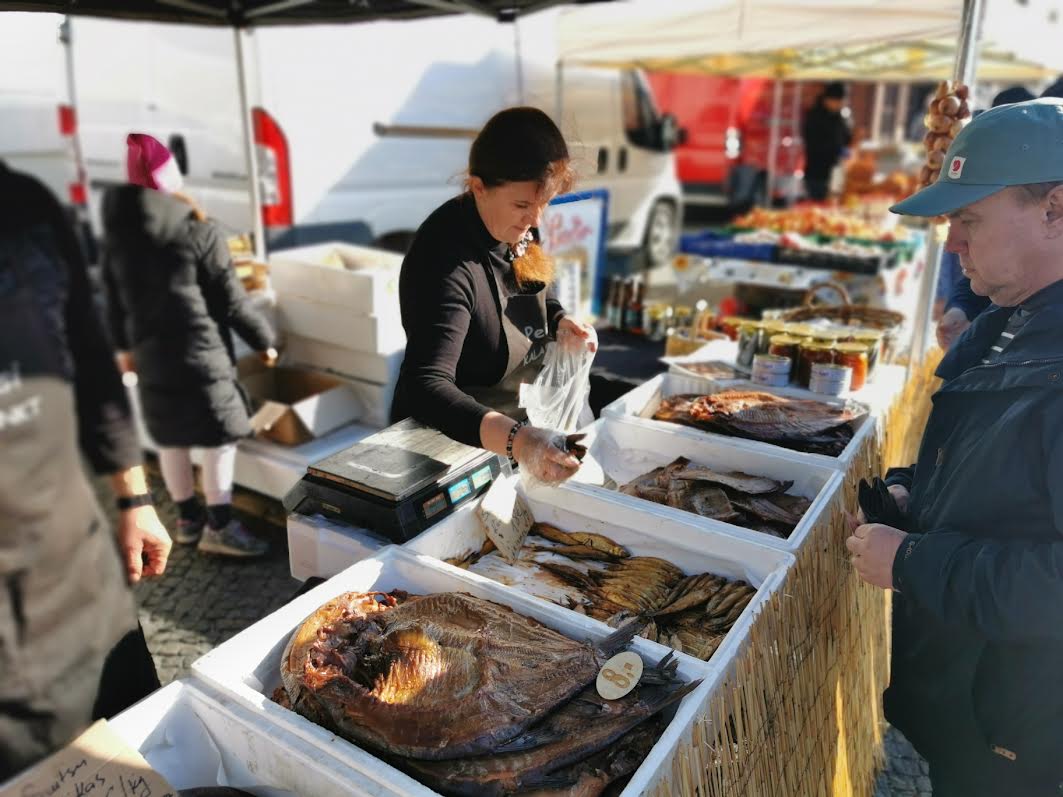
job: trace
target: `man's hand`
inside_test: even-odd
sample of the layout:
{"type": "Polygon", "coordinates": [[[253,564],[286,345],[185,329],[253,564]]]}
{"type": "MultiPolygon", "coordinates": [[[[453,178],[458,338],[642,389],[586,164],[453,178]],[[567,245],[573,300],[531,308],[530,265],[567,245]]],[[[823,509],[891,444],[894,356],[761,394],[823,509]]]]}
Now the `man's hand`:
{"type": "Polygon", "coordinates": [[[118,538],[130,584],[137,584],[142,576],[149,577],[159,576],[164,573],[172,543],[169,535],[159,519],[153,506],[142,506],[121,512],[119,517],[118,538]]]}
{"type": "Polygon", "coordinates": [[[851,561],[861,578],[869,584],[885,589],[893,589],[892,569],[897,550],[908,535],[901,530],[881,524],[864,524],[855,529],[852,535],[846,541],[846,545],[851,554],[851,561]]]}
{"type": "Polygon", "coordinates": [[[259,352],[258,355],[261,361],[268,367],[273,367],[276,365],[279,355],[278,350],[272,347],[264,351],[259,352]]]}
{"type": "Polygon", "coordinates": [[[936,333],[938,344],[943,350],[947,350],[971,324],[966,315],[961,309],[954,307],[944,313],[938,323],[936,333]]]}
{"type": "Polygon", "coordinates": [[[117,365],[119,372],[123,374],[130,373],[135,373],[136,369],[136,364],[132,353],[128,351],[118,351],[115,355],[117,365]]]}
{"type": "Polygon", "coordinates": [[[596,332],[593,326],[568,316],[563,316],[558,324],[558,333],[559,339],[563,338],[562,332],[567,333],[582,341],[586,346],[587,350],[593,353],[597,351],[598,345],[598,340],[596,332]]]}

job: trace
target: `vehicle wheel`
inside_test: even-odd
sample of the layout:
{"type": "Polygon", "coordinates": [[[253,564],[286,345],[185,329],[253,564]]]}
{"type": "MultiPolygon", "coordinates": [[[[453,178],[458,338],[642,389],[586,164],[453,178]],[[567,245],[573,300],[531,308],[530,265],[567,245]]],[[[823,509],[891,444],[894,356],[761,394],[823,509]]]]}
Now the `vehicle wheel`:
{"type": "Polygon", "coordinates": [[[652,268],[668,264],[675,251],[678,229],[678,220],[675,205],[667,201],[659,200],[654,205],[650,212],[643,244],[643,258],[648,268],[652,268]]]}
{"type": "Polygon", "coordinates": [[[373,243],[374,247],[401,254],[406,254],[412,244],[415,234],[412,232],[393,232],[379,237],[373,243]]]}

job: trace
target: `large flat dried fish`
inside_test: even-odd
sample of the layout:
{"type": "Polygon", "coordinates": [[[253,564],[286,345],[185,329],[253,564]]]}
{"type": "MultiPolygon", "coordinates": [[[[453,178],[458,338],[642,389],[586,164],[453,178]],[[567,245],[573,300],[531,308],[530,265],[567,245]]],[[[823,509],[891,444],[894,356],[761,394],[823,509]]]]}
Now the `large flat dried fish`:
{"type": "Polygon", "coordinates": [[[727,472],[715,470],[704,466],[694,465],[676,471],[673,475],[673,479],[706,482],[734,489],[750,495],[758,495],[776,492],[792,486],[792,482],[786,483],[776,481],[767,477],[755,476],[735,471],[727,472]]]}
{"type": "MultiPolygon", "coordinates": [[[[445,794],[475,797],[498,797],[550,782],[545,776],[583,760],[610,746],[639,724],[680,700],[698,685],[697,681],[678,686],[641,685],[621,699],[610,701],[600,698],[593,684],[533,728],[497,748],[493,755],[445,761],[405,761],[401,766],[424,782],[445,794]]],[[[653,679],[653,669],[648,668],[643,677],[653,679]]]]}
{"type": "Polygon", "coordinates": [[[724,522],[728,522],[737,518],[738,514],[734,509],[726,493],[722,488],[710,486],[697,486],[691,489],[688,500],[682,508],[700,516],[724,522]]]}
{"type": "Polygon", "coordinates": [[[293,634],[282,656],[281,676],[294,710],[351,740],[382,753],[431,760],[456,758],[488,753],[554,711],[593,681],[605,660],[628,644],[638,625],[625,626],[596,646],[572,640],[503,606],[465,594],[449,593],[412,597],[402,603],[349,592],[319,607],[293,634]]]}

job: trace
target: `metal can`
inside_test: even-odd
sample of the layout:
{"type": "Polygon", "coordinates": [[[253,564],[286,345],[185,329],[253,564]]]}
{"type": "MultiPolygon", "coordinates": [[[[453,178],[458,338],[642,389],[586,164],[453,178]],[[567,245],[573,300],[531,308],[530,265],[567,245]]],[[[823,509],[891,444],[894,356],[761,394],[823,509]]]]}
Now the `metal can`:
{"type": "Polygon", "coordinates": [[[792,361],[789,357],[767,354],[758,354],[753,358],[752,374],[751,378],[754,383],[767,386],[782,387],[786,386],[789,382],[792,365],[792,361]]]}
{"type": "Polygon", "coordinates": [[[829,363],[817,363],[812,365],[809,388],[813,392],[826,395],[839,396],[849,391],[852,378],[852,368],[846,366],[829,363]]]}

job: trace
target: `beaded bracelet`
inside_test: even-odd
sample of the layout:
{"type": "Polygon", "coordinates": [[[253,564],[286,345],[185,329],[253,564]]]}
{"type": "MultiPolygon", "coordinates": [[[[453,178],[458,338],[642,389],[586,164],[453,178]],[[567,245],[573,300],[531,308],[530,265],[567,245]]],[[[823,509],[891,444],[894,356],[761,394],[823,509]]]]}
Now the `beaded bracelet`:
{"type": "Polygon", "coordinates": [[[516,422],[513,426],[512,425],[507,437],[506,448],[506,454],[512,467],[516,467],[517,463],[514,458],[512,449],[515,438],[521,427],[527,425],[527,419],[516,422]]]}

